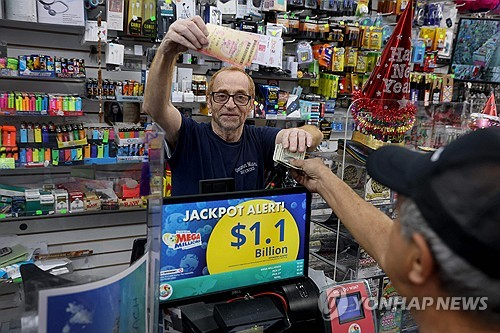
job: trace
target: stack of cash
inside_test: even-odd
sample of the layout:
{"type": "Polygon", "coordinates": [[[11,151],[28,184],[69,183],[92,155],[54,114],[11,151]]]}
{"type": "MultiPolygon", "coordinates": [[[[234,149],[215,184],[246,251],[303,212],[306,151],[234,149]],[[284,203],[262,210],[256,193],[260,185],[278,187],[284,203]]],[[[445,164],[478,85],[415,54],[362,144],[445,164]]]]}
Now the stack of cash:
{"type": "Polygon", "coordinates": [[[305,157],[306,153],[305,152],[299,153],[301,152],[291,152],[287,149],[283,149],[282,144],[277,144],[275,147],[273,158],[274,161],[283,165],[289,168],[299,169],[299,168],[289,163],[290,158],[291,159],[299,159],[303,160],[305,157]]]}

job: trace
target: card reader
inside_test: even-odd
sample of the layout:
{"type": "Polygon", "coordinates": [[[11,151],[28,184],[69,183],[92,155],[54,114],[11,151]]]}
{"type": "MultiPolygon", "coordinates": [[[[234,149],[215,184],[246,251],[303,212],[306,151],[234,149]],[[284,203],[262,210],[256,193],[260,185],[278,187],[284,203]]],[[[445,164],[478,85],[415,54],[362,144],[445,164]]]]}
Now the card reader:
{"type": "Polygon", "coordinates": [[[214,318],[224,332],[237,332],[254,327],[262,327],[265,332],[269,332],[278,326],[282,328],[286,328],[286,320],[284,315],[272,300],[267,297],[258,297],[258,298],[233,302],[216,304],[214,307],[214,318]]]}

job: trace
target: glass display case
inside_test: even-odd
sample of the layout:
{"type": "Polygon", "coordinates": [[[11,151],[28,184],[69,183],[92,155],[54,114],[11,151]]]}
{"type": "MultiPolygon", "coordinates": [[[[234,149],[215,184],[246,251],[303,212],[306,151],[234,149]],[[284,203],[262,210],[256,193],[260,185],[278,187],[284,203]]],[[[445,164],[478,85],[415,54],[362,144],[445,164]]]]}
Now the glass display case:
{"type": "Polygon", "coordinates": [[[132,327],[139,332],[155,331],[157,325],[158,307],[153,294],[157,288],[149,287],[155,283],[156,262],[154,249],[150,248],[154,231],[158,227],[164,177],[164,132],[154,124],[147,126],[141,139],[144,151],[142,158],[116,159],[111,163],[80,164],[76,163],[34,167],[16,165],[15,169],[3,170],[0,176],[0,191],[2,210],[0,222],[0,247],[6,251],[0,259],[0,293],[2,300],[0,304],[0,326],[25,332],[73,331],[84,326],[94,332],[130,332],[132,327]]]}
{"type": "MultiPolygon", "coordinates": [[[[389,143],[387,139],[379,141],[372,136],[361,134],[356,127],[353,135],[351,124],[355,123],[351,112],[352,108],[360,109],[366,105],[363,100],[357,100],[352,103],[344,120],[344,135],[338,139],[336,152],[318,152],[310,154],[321,158],[339,178],[343,179],[360,197],[369,202],[393,219],[396,219],[395,204],[396,194],[388,188],[374,181],[366,171],[366,160],[371,151],[387,144],[395,144],[422,151],[433,151],[475,128],[474,120],[470,113],[477,112],[477,108],[469,103],[443,103],[426,105],[422,102],[415,103],[416,110],[415,117],[406,119],[408,128],[403,128],[399,134],[401,141],[389,143]]],[[[357,242],[320,196],[314,194],[312,205],[312,218],[310,250],[310,267],[318,270],[322,270],[332,284],[343,283],[347,281],[365,279],[370,287],[371,296],[378,301],[382,298],[399,297],[389,279],[377,263],[357,242]]],[[[393,311],[377,313],[379,331],[386,332],[391,327],[397,327],[399,331],[410,331],[415,328],[415,324],[408,313],[398,308],[393,311]]],[[[390,105],[401,101],[376,100],[369,103],[380,103],[380,105],[390,105]]],[[[366,111],[361,117],[371,122],[373,116],[366,111]]]]}

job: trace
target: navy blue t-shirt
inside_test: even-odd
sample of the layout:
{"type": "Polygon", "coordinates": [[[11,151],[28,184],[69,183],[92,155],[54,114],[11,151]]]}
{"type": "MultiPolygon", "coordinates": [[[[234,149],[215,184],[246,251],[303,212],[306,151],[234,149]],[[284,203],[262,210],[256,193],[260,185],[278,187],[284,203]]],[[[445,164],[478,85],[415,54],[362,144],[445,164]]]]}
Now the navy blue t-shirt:
{"type": "Polygon", "coordinates": [[[264,170],[273,167],[273,156],[276,136],[280,129],[268,127],[258,127],[245,125],[240,141],[232,143],[226,142],[214,133],[210,123],[199,123],[189,118],[183,117],[176,147],[169,162],[172,174],[172,196],[195,194],[199,194],[199,181],[208,179],[225,178],[235,178],[235,187],[236,191],[261,189],[265,186],[264,170]]]}

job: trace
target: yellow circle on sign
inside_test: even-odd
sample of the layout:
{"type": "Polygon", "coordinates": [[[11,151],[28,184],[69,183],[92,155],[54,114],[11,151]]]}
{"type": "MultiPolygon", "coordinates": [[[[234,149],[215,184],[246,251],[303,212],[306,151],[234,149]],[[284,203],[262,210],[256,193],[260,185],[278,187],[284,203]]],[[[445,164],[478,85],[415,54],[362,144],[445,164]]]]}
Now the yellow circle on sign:
{"type": "Polygon", "coordinates": [[[275,264],[295,260],[298,254],[300,244],[299,233],[295,219],[292,215],[284,206],[282,202],[260,199],[255,199],[240,204],[236,207],[242,213],[232,217],[224,214],[215,226],[208,241],[206,258],[208,270],[210,274],[222,273],[237,270],[275,264]]]}

